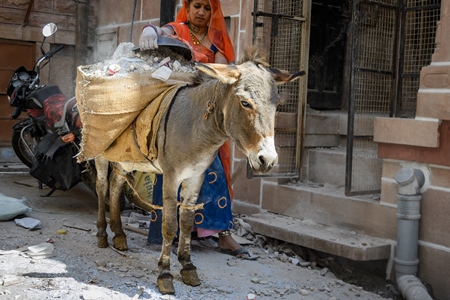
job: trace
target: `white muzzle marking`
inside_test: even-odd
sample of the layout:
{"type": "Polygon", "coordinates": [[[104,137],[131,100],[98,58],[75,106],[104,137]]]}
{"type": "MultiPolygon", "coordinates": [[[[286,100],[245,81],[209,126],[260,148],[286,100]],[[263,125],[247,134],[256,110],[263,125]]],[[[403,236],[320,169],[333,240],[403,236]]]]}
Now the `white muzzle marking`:
{"type": "Polygon", "coordinates": [[[252,153],[248,156],[250,165],[255,171],[262,172],[267,172],[276,164],[278,160],[278,156],[275,147],[274,137],[268,137],[261,140],[257,147],[258,151],[256,154],[252,153]]]}

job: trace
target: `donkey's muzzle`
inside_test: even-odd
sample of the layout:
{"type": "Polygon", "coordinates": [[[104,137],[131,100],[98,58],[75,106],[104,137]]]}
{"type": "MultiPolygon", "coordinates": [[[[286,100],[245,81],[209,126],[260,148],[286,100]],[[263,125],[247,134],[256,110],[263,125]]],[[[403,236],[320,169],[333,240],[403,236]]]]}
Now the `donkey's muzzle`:
{"type": "Polygon", "coordinates": [[[258,147],[259,151],[254,155],[250,154],[248,158],[249,158],[249,163],[253,170],[261,173],[265,173],[271,170],[275,165],[278,161],[278,156],[274,144],[274,140],[271,136],[270,138],[265,138],[260,142],[258,147]]]}
{"type": "Polygon", "coordinates": [[[278,156],[273,157],[259,156],[258,159],[260,163],[259,166],[259,172],[265,173],[269,171],[274,167],[278,160],[278,156]]]}

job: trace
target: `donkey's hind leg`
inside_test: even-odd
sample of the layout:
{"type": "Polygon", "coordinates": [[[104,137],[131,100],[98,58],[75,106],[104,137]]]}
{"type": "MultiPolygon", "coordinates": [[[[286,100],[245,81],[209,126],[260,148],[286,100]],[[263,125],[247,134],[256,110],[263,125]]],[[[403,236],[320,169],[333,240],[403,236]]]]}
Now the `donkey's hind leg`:
{"type": "Polygon", "coordinates": [[[110,185],[109,189],[110,193],[110,227],[114,234],[113,240],[114,248],[123,251],[128,250],[126,235],[122,228],[121,216],[120,207],[120,197],[122,193],[125,180],[126,173],[120,168],[119,164],[114,165],[110,175],[110,185]]]}
{"type": "Polygon", "coordinates": [[[203,180],[203,176],[196,178],[191,178],[183,182],[181,193],[180,222],[180,234],[178,250],[178,259],[182,266],[181,274],[183,282],[188,285],[197,286],[201,284],[200,280],[197,273],[197,269],[191,261],[191,249],[190,245],[191,241],[191,234],[194,222],[195,211],[194,207],[197,201],[200,188],[203,180]]]}
{"type": "Polygon", "coordinates": [[[109,183],[108,182],[108,175],[109,161],[100,156],[95,159],[95,164],[97,176],[96,181],[96,190],[98,201],[98,211],[97,228],[98,230],[96,235],[98,240],[98,247],[103,248],[108,247],[108,238],[106,230],[107,226],[107,223],[105,215],[106,211],[106,199],[108,196],[109,183]]]}

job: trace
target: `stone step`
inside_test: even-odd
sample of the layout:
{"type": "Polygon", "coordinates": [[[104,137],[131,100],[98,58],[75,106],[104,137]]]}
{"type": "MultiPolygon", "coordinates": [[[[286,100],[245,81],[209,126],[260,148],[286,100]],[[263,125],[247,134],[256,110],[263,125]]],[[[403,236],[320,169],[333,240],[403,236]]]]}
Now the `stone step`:
{"type": "Polygon", "coordinates": [[[272,213],[261,213],[246,216],[244,220],[252,226],[252,230],[257,233],[284,241],[302,246],[319,251],[358,261],[384,260],[389,258],[391,253],[391,244],[389,241],[353,232],[317,224],[311,221],[306,221],[272,213]]]}
{"type": "Polygon", "coordinates": [[[21,162],[14,152],[12,147],[0,147],[0,162],[3,163],[19,163],[21,162]]]}
{"type": "MultiPolygon", "coordinates": [[[[305,133],[307,135],[338,135],[345,136],[347,135],[348,113],[343,111],[318,111],[314,112],[307,112],[306,116],[305,133]]],[[[354,122],[354,128],[353,132],[355,136],[369,136],[373,135],[374,129],[374,115],[356,115],[354,122]]]]}
{"type": "Polygon", "coordinates": [[[9,162],[5,163],[6,162],[0,162],[0,173],[24,173],[28,173],[30,169],[25,165],[22,163],[13,163],[9,162]]]}
{"type": "MultiPolygon", "coordinates": [[[[308,168],[307,179],[315,183],[330,184],[339,187],[345,187],[346,161],[346,148],[338,147],[336,148],[318,148],[308,150],[308,168]]],[[[364,186],[368,186],[370,190],[375,189],[372,187],[379,187],[381,183],[380,179],[381,177],[381,166],[377,157],[377,152],[372,150],[368,150],[366,151],[355,151],[353,161],[353,172],[356,174],[364,174],[364,178],[357,177],[354,180],[362,179],[364,186]]]]}
{"type": "Polygon", "coordinates": [[[0,147],[0,173],[7,172],[11,173],[12,172],[22,172],[27,173],[29,172],[29,168],[21,162],[14,152],[12,147],[0,147]]]}

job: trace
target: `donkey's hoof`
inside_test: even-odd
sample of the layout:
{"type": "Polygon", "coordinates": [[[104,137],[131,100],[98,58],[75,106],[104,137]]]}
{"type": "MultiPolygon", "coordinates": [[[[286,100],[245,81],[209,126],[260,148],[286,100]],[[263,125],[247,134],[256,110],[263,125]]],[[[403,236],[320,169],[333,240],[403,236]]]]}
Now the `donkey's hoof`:
{"type": "Polygon", "coordinates": [[[194,265],[190,264],[184,266],[180,272],[182,279],[184,284],[192,286],[199,286],[201,283],[197,273],[197,269],[194,265]]]}
{"type": "Polygon", "coordinates": [[[115,236],[113,239],[114,248],[120,251],[124,251],[128,250],[128,248],[126,238],[125,236],[115,236]]]}
{"type": "Polygon", "coordinates": [[[175,293],[173,282],[173,276],[169,273],[163,273],[159,275],[157,279],[157,284],[159,292],[164,295],[168,294],[170,295],[174,295],[175,293]]]}
{"type": "Polygon", "coordinates": [[[98,236],[97,239],[98,239],[98,243],[97,244],[99,248],[107,248],[108,246],[108,238],[104,236],[98,236]]]}

